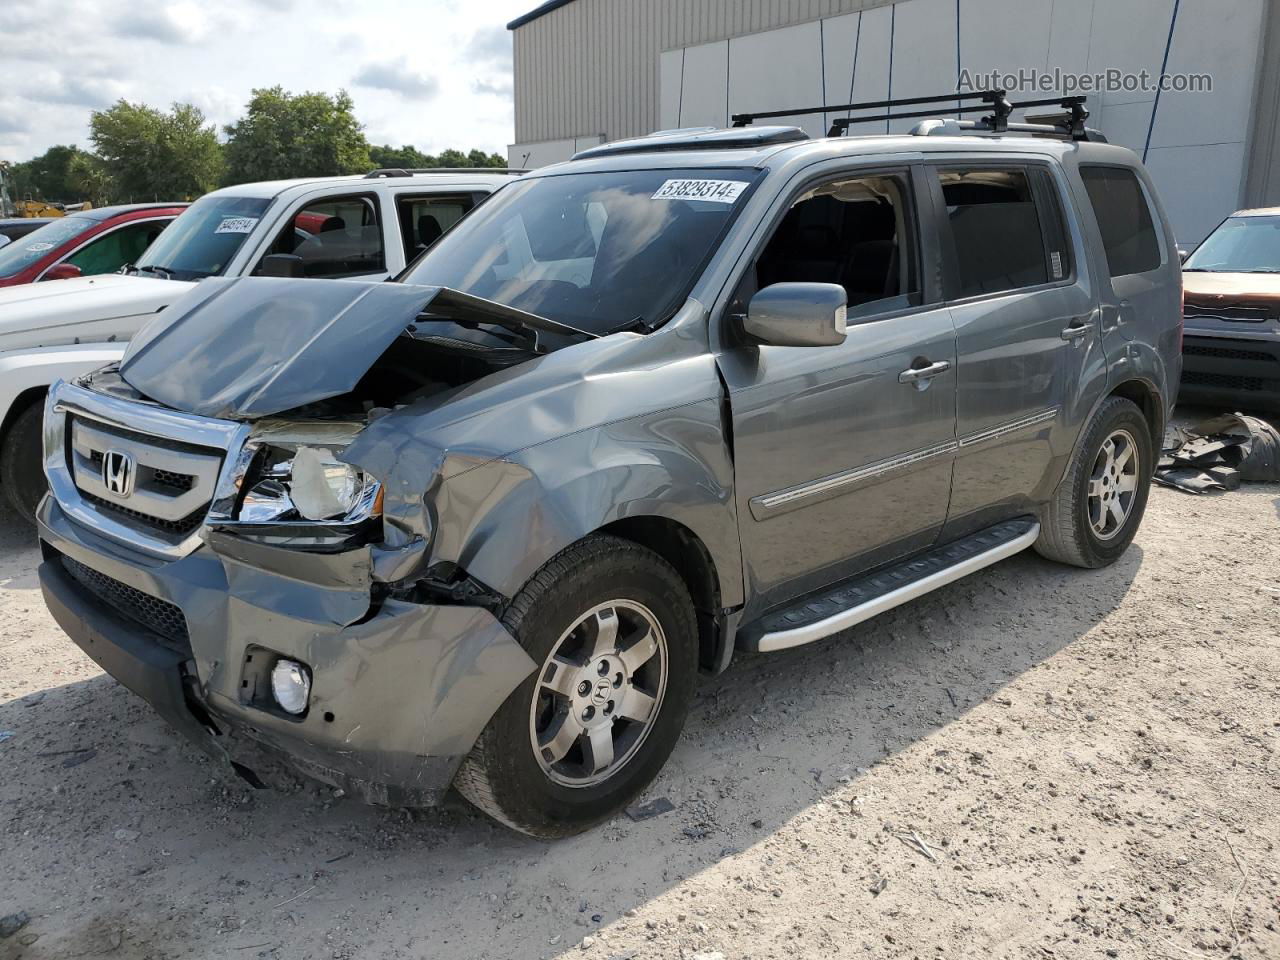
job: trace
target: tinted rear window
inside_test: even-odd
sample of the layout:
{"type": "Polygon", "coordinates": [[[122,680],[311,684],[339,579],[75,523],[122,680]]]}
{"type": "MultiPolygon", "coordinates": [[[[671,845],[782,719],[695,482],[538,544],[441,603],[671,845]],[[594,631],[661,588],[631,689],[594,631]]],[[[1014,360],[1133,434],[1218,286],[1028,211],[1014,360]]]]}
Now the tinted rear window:
{"type": "Polygon", "coordinates": [[[1131,170],[1113,167],[1081,166],[1080,173],[1088,192],[1102,237],[1110,274],[1113,278],[1127,275],[1145,273],[1158,268],[1161,264],[1159,244],[1148,202],[1136,175],[1131,170]]]}
{"type": "Polygon", "coordinates": [[[1050,277],[1041,222],[1028,176],[1024,170],[968,168],[939,170],[958,272],[956,297],[963,298],[1046,284],[1050,277]]]}

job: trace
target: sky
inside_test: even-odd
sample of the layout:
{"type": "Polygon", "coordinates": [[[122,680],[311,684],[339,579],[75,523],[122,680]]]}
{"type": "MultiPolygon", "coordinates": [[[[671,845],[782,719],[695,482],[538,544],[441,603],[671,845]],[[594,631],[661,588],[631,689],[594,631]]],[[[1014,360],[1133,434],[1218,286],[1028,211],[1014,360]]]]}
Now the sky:
{"type": "Polygon", "coordinates": [[[504,24],[540,4],[538,0],[132,0],[25,0],[0,3],[0,160],[24,161],[57,143],[88,147],[88,114],[121,99],[166,108],[174,102],[193,102],[220,129],[240,116],[252,89],[279,85],[292,92],[348,90],[370,143],[414,146],[433,153],[445,148],[482,149],[503,154],[513,137],[511,37],[504,24]]]}

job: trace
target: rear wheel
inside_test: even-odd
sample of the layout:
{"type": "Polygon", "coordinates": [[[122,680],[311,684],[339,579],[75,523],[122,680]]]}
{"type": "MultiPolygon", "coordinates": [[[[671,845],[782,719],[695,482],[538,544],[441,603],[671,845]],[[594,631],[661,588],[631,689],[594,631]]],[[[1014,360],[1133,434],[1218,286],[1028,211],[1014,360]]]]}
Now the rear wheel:
{"type": "Polygon", "coordinates": [[[650,550],[622,539],[595,535],[572,546],[551,561],[515,596],[502,621],[540,667],[498,709],[454,779],[459,792],[487,814],[526,834],[548,838],[578,833],[616,813],[651,781],[664,764],[678,738],[691,702],[697,669],[697,635],[693,605],[683,581],[671,566],[650,550]]]}
{"type": "Polygon", "coordinates": [[[1059,488],[1045,510],[1037,551],[1047,558],[1089,569],[1111,564],[1125,551],[1135,536],[1145,510],[1154,462],[1154,444],[1144,415],[1132,401],[1113,396],[1104,402],[1084,429],[1059,488]]]}
{"type": "Polygon", "coordinates": [[[8,500],[20,516],[29,521],[34,521],[37,508],[48,486],[43,471],[42,425],[44,404],[36,402],[23,409],[11,422],[0,448],[0,483],[8,500]]]}

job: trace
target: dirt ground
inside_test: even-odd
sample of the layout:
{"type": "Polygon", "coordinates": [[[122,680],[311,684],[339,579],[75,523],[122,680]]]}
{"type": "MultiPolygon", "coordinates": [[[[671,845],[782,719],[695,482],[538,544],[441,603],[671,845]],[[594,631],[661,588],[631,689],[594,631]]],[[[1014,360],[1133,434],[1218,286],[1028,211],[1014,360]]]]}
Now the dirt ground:
{"type": "Polygon", "coordinates": [[[684,738],[647,798],[669,798],[675,810],[639,823],[622,817],[580,838],[547,845],[508,833],[462,805],[423,815],[373,809],[315,786],[289,794],[255,791],[213,766],[88,660],[56,628],[40,602],[29,530],[0,515],[0,855],[0,917],[25,910],[30,922],[0,942],[0,958],[583,958],[605,960],[869,957],[1211,957],[1280,958],[1280,485],[1199,498],[1157,487],[1135,546],[1110,570],[1067,570],[1025,553],[831,641],[768,657],[741,657],[726,676],[703,683],[684,738]]]}

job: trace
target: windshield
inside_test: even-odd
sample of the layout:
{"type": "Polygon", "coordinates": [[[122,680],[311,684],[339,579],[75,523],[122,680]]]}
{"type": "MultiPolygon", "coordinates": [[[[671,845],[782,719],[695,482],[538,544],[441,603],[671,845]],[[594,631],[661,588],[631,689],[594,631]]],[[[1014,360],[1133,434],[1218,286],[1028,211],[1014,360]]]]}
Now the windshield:
{"type": "Polygon", "coordinates": [[[1249,272],[1280,273],[1280,216],[1230,217],[1212,233],[1185,262],[1184,270],[1215,272],[1249,272]]]}
{"type": "Polygon", "coordinates": [[[267,199],[220,196],[207,196],[198,200],[173,221],[137,261],[135,268],[138,272],[184,280],[193,280],[221,274],[271,202],[267,199]]]}
{"type": "Polygon", "coordinates": [[[52,250],[93,227],[97,221],[83,217],[67,217],[54,220],[0,249],[0,277],[10,277],[44,257],[52,250]]]}
{"type": "Polygon", "coordinates": [[[429,250],[401,279],[408,283],[445,286],[597,333],[605,333],[633,325],[646,330],[667,321],[685,300],[690,288],[761,172],[746,169],[622,171],[559,175],[514,182],[493,196],[429,250]]]}

